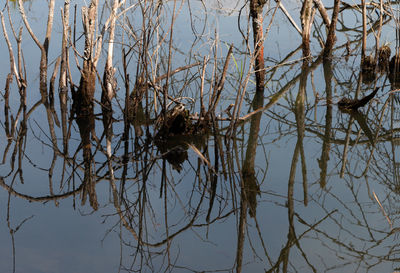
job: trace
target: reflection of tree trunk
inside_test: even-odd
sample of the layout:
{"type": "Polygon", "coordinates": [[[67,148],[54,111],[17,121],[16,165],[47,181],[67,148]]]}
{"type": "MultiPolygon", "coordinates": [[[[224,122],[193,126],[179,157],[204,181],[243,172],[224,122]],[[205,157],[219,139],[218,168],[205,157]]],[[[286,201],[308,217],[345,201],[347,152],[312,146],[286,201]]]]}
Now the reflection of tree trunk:
{"type": "Polygon", "coordinates": [[[308,202],[307,191],[307,173],[306,162],[303,143],[304,138],[305,126],[305,99],[306,95],[307,73],[305,68],[304,68],[300,78],[299,91],[296,99],[295,108],[295,113],[297,128],[297,133],[298,137],[297,144],[300,152],[302,168],[304,201],[304,203],[306,206],[308,202]]]}
{"type": "Polygon", "coordinates": [[[294,201],[293,197],[294,193],[294,183],[297,163],[300,152],[299,143],[296,143],[292,159],[291,167],[289,176],[288,187],[288,201],[287,199],[288,215],[289,229],[287,237],[288,239],[286,245],[282,249],[275,265],[271,269],[265,272],[271,273],[280,271],[276,269],[279,268],[282,262],[282,272],[287,273],[288,269],[290,250],[293,245],[297,244],[300,250],[300,247],[296,237],[294,225],[294,201]]]}
{"type": "Polygon", "coordinates": [[[324,75],[326,87],[325,91],[326,95],[327,106],[325,120],[325,132],[321,152],[321,157],[318,161],[321,170],[320,175],[320,187],[325,189],[327,172],[327,167],[329,159],[330,147],[330,142],[332,122],[332,104],[330,103],[332,100],[332,86],[331,88],[332,80],[332,65],[330,60],[326,59],[323,64],[324,71],[324,75]]]}
{"type": "MultiPolygon", "coordinates": [[[[289,258],[290,250],[293,245],[297,246],[306,262],[314,273],[316,270],[312,264],[308,260],[304,252],[301,247],[299,242],[300,238],[297,238],[295,230],[294,221],[295,210],[294,209],[294,186],[296,170],[298,159],[301,152],[302,142],[298,141],[296,144],[293,154],[290,171],[288,185],[288,198],[287,202],[288,212],[288,217],[289,229],[287,237],[288,238],[286,246],[281,250],[276,266],[279,266],[280,263],[283,263],[283,267],[282,272],[288,272],[289,258]]],[[[272,269],[267,272],[270,272],[274,269],[272,269]]]]}
{"type": "Polygon", "coordinates": [[[216,195],[217,184],[218,180],[219,166],[219,159],[222,158],[222,153],[220,157],[219,152],[220,145],[219,147],[220,142],[218,142],[218,137],[216,132],[218,132],[219,131],[217,123],[215,121],[214,117],[212,118],[214,129],[214,160],[215,158],[214,172],[210,172],[210,187],[209,192],[210,190],[210,195],[209,208],[207,213],[206,220],[209,223],[211,213],[214,203],[216,195]]]}
{"type": "Polygon", "coordinates": [[[237,251],[236,256],[236,272],[239,273],[242,271],[243,253],[244,242],[245,236],[245,228],[247,221],[247,209],[246,194],[244,189],[244,181],[241,187],[240,210],[238,233],[237,251]]]}
{"type": "Polygon", "coordinates": [[[82,196],[82,204],[84,204],[86,200],[87,195],[89,195],[90,206],[91,205],[93,209],[97,210],[98,206],[97,200],[97,196],[95,190],[95,182],[94,180],[91,147],[91,135],[94,130],[95,126],[94,116],[92,107],[84,114],[78,115],[76,119],[77,124],[78,124],[81,137],[81,144],[83,152],[84,170],[84,176],[82,196]]]}
{"type": "MultiPolygon", "coordinates": [[[[243,252],[245,227],[247,222],[247,209],[250,208],[249,213],[251,217],[255,217],[257,204],[256,196],[259,191],[259,187],[256,179],[254,167],[256,152],[258,135],[260,127],[260,123],[262,112],[260,112],[252,116],[246,156],[242,170],[241,192],[240,201],[240,216],[238,232],[238,237],[236,259],[236,272],[242,272],[243,252]]],[[[256,92],[253,103],[254,110],[256,110],[263,107],[264,85],[265,74],[264,67],[264,59],[263,30],[262,26],[263,18],[263,7],[266,1],[258,1],[252,0],[250,3],[250,11],[253,23],[254,43],[256,79],[256,92]]]]}
{"type": "Polygon", "coordinates": [[[129,146],[129,130],[130,126],[129,121],[129,117],[132,113],[133,104],[129,94],[130,90],[130,78],[127,69],[126,56],[124,48],[122,52],[122,57],[123,65],[125,89],[125,98],[124,121],[124,132],[122,138],[124,142],[124,154],[122,159],[123,161],[123,169],[121,182],[120,187],[120,196],[122,200],[125,183],[126,179],[128,158],[129,146]]]}
{"type": "Polygon", "coordinates": [[[80,85],[73,99],[73,107],[76,112],[76,121],[79,127],[80,134],[82,139],[81,144],[83,152],[84,170],[84,175],[82,197],[82,205],[86,202],[87,195],[89,195],[90,206],[97,211],[98,206],[96,193],[95,190],[95,181],[93,181],[93,173],[91,147],[91,134],[94,129],[93,99],[95,87],[95,70],[93,63],[89,60],[84,60],[84,69],[81,73],[80,85]]]}
{"type": "MultiPolygon", "coordinates": [[[[246,154],[242,169],[242,174],[244,183],[245,197],[249,207],[249,213],[251,217],[255,217],[257,204],[256,195],[260,192],[255,173],[255,162],[257,146],[257,142],[260,128],[260,123],[262,115],[262,112],[256,114],[251,117],[251,121],[250,130],[247,147],[246,154]]],[[[253,101],[253,106],[255,110],[259,108],[263,107],[263,94],[257,93],[256,94],[253,101]]]]}
{"type": "Polygon", "coordinates": [[[288,184],[288,199],[287,203],[288,209],[288,213],[289,231],[287,237],[288,237],[287,246],[282,252],[283,272],[287,272],[287,269],[289,260],[290,246],[294,244],[296,238],[294,225],[293,220],[294,222],[294,201],[293,197],[294,193],[294,183],[297,163],[300,152],[300,144],[299,140],[296,144],[295,149],[293,155],[288,184]]]}

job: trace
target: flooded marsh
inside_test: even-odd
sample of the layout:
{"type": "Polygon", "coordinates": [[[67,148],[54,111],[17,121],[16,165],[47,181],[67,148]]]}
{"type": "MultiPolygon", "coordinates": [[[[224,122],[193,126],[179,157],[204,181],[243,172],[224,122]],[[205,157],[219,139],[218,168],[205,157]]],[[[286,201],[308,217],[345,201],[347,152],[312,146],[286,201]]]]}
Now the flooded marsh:
{"type": "Polygon", "coordinates": [[[399,6],[397,2],[299,1],[147,1],[113,0],[102,1],[8,0],[1,6],[0,73],[1,93],[0,138],[0,272],[387,272],[400,272],[398,202],[400,198],[400,111],[399,6]]]}

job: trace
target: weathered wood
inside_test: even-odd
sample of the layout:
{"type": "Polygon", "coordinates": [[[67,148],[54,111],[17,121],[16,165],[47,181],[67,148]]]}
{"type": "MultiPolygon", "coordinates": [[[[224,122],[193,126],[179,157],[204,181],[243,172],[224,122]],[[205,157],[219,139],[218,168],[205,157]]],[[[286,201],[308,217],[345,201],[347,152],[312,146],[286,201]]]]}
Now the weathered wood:
{"type": "Polygon", "coordinates": [[[332,18],[327,37],[325,44],[324,52],[324,56],[325,58],[331,55],[332,50],[334,45],[336,41],[336,36],[335,34],[336,30],[336,26],[338,18],[340,4],[340,0],[335,0],[334,5],[333,13],[332,14],[332,18]]]}
{"type": "Polygon", "coordinates": [[[300,15],[301,20],[302,30],[302,39],[303,53],[303,57],[307,58],[310,57],[311,53],[310,46],[310,36],[312,21],[312,0],[304,0],[303,3],[301,11],[301,17],[300,15]]]}

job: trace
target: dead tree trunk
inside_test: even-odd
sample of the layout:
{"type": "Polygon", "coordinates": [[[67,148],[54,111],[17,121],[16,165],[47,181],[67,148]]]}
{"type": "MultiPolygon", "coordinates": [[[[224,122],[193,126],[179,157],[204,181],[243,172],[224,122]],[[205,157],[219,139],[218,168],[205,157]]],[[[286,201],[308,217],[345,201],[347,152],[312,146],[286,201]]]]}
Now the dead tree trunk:
{"type": "Polygon", "coordinates": [[[327,12],[324,6],[322,1],[320,0],[315,0],[313,1],[321,16],[325,25],[329,30],[331,22],[330,20],[327,12]]]}
{"type": "MultiPolygon", "coordinates": [[[[240,217],[237,242],[236,261],[236,272],[242,272],[243,254],[243,250],[245,235],[245,228],[247,221],[247,212],[250,204],[250,215],[255,217],[256,211],[256,195],[258,192],[258,188],[256,180],[254,176],[254,169],[252,165],[253,158],[246,153],[246,164],[243,169],[241,185],[240,213],[240,217]]],[[[264,84],[265,75],[264,56],[263,19],[263,8],[266,2],[265,0],[250,0],[250,14],[252,18],[255,64],[256,86],[256,96],[252,106],[255,108],[262,108],[263,104],[264,84]]],[[[256,115],[252,121],[251,128],[257,133],[261,116],[261,111],[260,115],[256,115]]],[[[250,146],[248,152],[252,150],[250,146]]]]}
{"type": "Polygon", "coordinates": [[[48,59],[47,59],[49,43],[51,38],[52,25],[53,25],[54,12],[55,0],[51,0],[49,3],[49,8],[47,24],[46,34],[44,42],[42,44],[33,32],[27,19],[25,11],[23,5],[22,0],[18,0],[19,9],[26,28],[34,41],[39,48],[41,52],[40,69],[40,90],[42,99],[42,103],[47,103],[47,69],[48,59]]]}
{"type": "Polygon", "coordinates": [[[112,126],[112,106],[111,102],[116,93],[117,83],[115,77],[115,69],[113,65],[114,35],[115,35],[115,26],[119,1],[118,0],[114,0],[111,12],[109,19],[110,23],[109,32],[109,36],[108,53],[106,62],[104,70],[103,80],[103,84],[101,100],[102,104],[103,122],[104,129],[106,137],[107,147],[107,155],[109,161],[111,157],[111,150],[112,126]]]}
{"type": "Polygon", "coordinates": [[[254,45],[255,63],[256,87],[256,93],[263,93],[264,91],[265,68],[264,63],[264,49],[263,26],[263,8],[267,0],[251,0],[250,3],[250,14],[252,18],[253,32],[254,45]]]}
{"type": "Polygon", "coordinates": [[[336,25],[338,18],[340,4],[340,0],[335,0],[334,4],[334,8],[333,10],[331,24],[330,24],[326,42],[325,44],[324,53],[324,57],[328,57],[331,53],[335,42],[336,42],[336,37],[335,33],[336,29],[336,25]]]}
{"type": "Polygon", "coordinates": [[[84,7],[82,9],[82,18],[85,36],[85,44],[83,66],[81,72],[81,77],[79,87],[74,102],[76,106],[75,110],[77,113],[77,115],[84,114],[81,112],[88,108],[92,108],[95,90],[96,75],[96,71],[94,51],[94,42],[95,24],[97,16],[97,0],[92,0],[88,8],[84,7]]]}
{"type": "Polygon", "coordinates": [[[362,8],[362,15],[363,33],[362,44],[361,59],[361,63],[363,64],[365,59],[366,49],[367,29],[366,31],[366,26],[367,22],[366,11],[366,5],[365,0],[361,0],[362,8]]]}
{"type": "Polygon", "coordinates": [[[69,26],[69,14],[70,0],[65,0],[64,5],[62,16],[63,28],[63,33],[61,49],[61,63],[60,67],[59,88],[59,97],[61,113],[61,122],[63,137],[63,151],[66,156],[68,149],[68,137],[67,122],[68,124],[67,112],[68,108],[67,103],[68,92],[67,85],[67,79],[68,65],[69,59],[68,48],[69,26]]]}
{"type": "Polygon", "coordinates": [[[311,55],[310,46],[310,36],[312,21],[312,0],[304,0],[301,11],[302,36],[303,56],[304,57],[308,59],[311,55]]]}
{"type": "Polygon", "coordinates": [[[85,169],[84,174],[82,198],[82,204],[84,204],[88,194],[90,203],[93,209],[97,210],[98,206],[96,193],[95,190],[95,181],[93,171],[93,162],[91,150],[91,145],[90,141],[93,136],[94,130],[94,121],[93,108],[95,88],[96,78],[96,65],[99,55],[101,44],[101,39],[99,39],[95,45],[95,35],[98,1],[99,0],[92,0],[88,8],[83,6],[82,11],[82,19],[85,37],[85,43],[83,61],[83,65],[81,71],[81,77],[79,86],[77,92],[73,96],[73,109],[75,112],[77,117],[76,121],[78,124],[82,140],[81,143],[83,151],[83,157],[85,169]],[[97,47],[95,51],[95,46],[97,47]]]}

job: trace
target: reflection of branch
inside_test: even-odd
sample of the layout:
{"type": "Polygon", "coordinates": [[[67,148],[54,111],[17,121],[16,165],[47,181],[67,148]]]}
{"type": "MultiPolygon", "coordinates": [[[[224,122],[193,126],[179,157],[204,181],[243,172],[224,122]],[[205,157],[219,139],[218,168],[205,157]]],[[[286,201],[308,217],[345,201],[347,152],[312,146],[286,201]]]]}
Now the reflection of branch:
{"type": "Polygon", "coordinates": [[[368,158],[366,166],[364,171],[361,175],[361,176],[365,176],[369,168],[371,162],[373,158],[374,152],[376,148],[376,143],[378,142],[379,138],[379,132],[381,128],[383,120],[384,116],[385,118],[386,110],[385,112],[386,108],[387,107],[392,96],[389,96],[381,110],[381,116],[379,120],[379,123],[374,136],[371,136],[372,140],[372,147],[369,158],[368,158]]]}
{"type": "Polygon", "coordinates": [[[205,158],[205,156],[201,153],[202,152],[198,150],[193,144],[187,143],[188,146],[196,153],[199,158],[200,159],[205,163],[206,163],[210,170],[215,174],[216,174],[216,172],[211,164],[207,158],[205,158]]]}
{"type": "Polygon", "coordinates": [[[29,195],[23,194],[16,191],[11,187],[5,183],[3,177],[0,177],[0,186],[2,187],[10,193],[16,196],[29,201],[40,202],[63,199],[67,198],[71,196],[74,196],[82,190],[83,186],[83,184],[80,185],[77,189],[70,192],[65,193],[56,195],[51,195],[38,197],[34,197],[29,195]]]}
{"type": "MultiPolygon", "coordinates": [[[[302,72],[296,76],[271,97],[269,101],[265,106],[254,111],[240,118],[241,121],[245,121],[253,115],[259,112],[263,112],[267,110],[277,103],[278,100],[295,85],[300,78],[303,72],[302,72]]],[[[322,60],[322,56],[318,56],[320,57],[306,69],[305,72],[307,74],[312,71],[318,67],[322,60]]]]}
{"type": "Polygon", "coordinates": [[[371,145],[374,146],[374,137],[366,121],[366,117],[358,111],[357,110],[353,110],[348,113],[352,116],[353,120],[354,119],[357,121],[361,128],[364,132],[370,142],[371,145]]]}
{"type": "MultiPolygon", "coordinates": [[[[9,214],[7,216],[7,223],[9,230],[10,236],[11,234],[12,247],[13,265],[13,273],[15,273],[15,268],[16,262],[15,264],[16,259],[15,244],[15,235],[17,231],[21,228],[23,224],[34,217],[33,215],[22,220],[20,224],[14,228],[11,227],[11,224],[9,218],[9,214]]],[[[8,213],[9,213],[10,205],[9,203],[8,206],[8,213]]]]}
{"type": "Polygon", "coordinates": [[[343,151],[342,165],[340,173],[340,178],[343,178],[345,169],[346,168],[347,160],[347,156],[349,145],[351,128],[354,120],[355,119],[351,116],[346,134],[345,141],[345,143],[343,151]]]}
{"type": "MultiPolygon", "coordinates": [[[[163,245],[184,231],[188,229],[193,226],[199,212],[200,206],[202,203],[206,190],[205,186],[200,199],[200,200],[193,214],[192,218],[189,223],[174,233],[171,234],[166,238],[158,242],[154,243],[145,242],[141,237],[139,237],[137,233],[131,225],[131,221],[127,220],[125,215],[124,215],[119,202],[114,199],[114,205],[121,220],[123,225],[127,230],[127,231],[131,233],[135,240],[137,240],[139,245],[144,245],[154,247],[158,247],[163,245]]],[[[111,186],[113,193],[114,198],[118,196],[116,185],[113,181],[110,181],[111,186]]]]}
{"type": "Polygon", "coordinates": [[[81,143],[83,155],[84,167],[84,176],[82,198],[82,204],[84,204],[86,200],[87,195],[89,196],[89,200],[90,204],[94,210],[98,210],[98,205],[93,172],[93,168],[94,161],[92,153],[91,144],[90,139],[94,137],[95,123],[94,119],[93,108],[89,109],[86,109],[86,113],[82,112],[76,119],[76,123],[77,123],[79,127],[79,131],[81,138],[81,143]]]}

